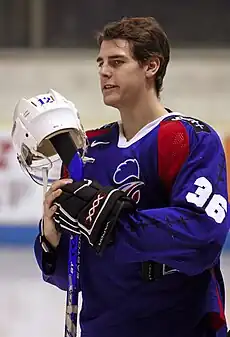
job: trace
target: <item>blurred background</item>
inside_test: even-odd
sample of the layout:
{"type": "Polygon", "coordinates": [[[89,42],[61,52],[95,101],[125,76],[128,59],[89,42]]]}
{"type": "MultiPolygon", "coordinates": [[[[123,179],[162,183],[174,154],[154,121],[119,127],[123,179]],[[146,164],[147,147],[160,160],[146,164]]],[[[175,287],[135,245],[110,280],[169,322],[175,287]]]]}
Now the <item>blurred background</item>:
{"type": "MultiPolygon", "coordinates": [[[[0,0],[0,184],[1,188],[0,201],[0,333],[0,337],[61,337],[63,333],[65,302],[65,294],[43,282],[33,256],[33,242],[37,232],[37,224],[41,216],[42,192],[41,188],[33,184],[21,171],[16,161],[10,138],[12,115],[16,103],[22,96],[30,97],[53,88],[74,101],[80,112],[85,128],[97,127],[118,118],[117,111],[103,106],[99,89],[96,62],[97,49],[95,35],[107,21],[119,19],[124,16],[155,16],[167,32],[172,48],[171,62],[165,79],[162,101],[173,110],[180,111],[188,115],[200,118],[214,126],[219,133],[225,146],[227,159],[230,165],[230,143],[228,138],[230,134],[230,0],[197,0],[189,1],[179,0],[143,1],[110,0],[0,0]]],[[[227,239],[222,259],[222,266],[227,289],[230,284],[230,265],[229,261],[230,243],[227,239]]],[[[230,291],[227,290],[227,316],[230,323],[230,291]]]]}

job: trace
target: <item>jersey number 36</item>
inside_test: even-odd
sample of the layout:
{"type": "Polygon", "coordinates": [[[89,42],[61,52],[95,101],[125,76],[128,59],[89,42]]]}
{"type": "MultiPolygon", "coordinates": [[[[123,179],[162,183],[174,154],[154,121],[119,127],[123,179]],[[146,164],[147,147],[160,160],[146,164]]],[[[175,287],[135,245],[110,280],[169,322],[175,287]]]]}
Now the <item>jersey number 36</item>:
{"type": "Polygon", "coordinates": [[[226,199],[222,196],[218,194],[214,194],[211,198],[209,202],[208,201],[212,193],[212,185],[207,178],[203,177],[199,177],[194,183],[194,185],[198,186],[195,192],[196,193],[193,193],[189,192],[186,196],[186,200],[191,203],[195,204],[198,207],[203,207],[207,202],[207,206],[205,207],[205,211],[207,215],[214,219],[217,223],[222,223],[226,215],[227,211],[227,203],[226,199]]]}

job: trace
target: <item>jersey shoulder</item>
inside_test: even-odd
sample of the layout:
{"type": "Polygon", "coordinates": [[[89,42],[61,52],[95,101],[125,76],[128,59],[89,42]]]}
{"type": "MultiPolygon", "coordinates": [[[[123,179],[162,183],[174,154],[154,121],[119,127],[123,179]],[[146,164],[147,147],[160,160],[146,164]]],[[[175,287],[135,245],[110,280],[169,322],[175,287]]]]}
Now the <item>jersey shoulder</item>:
{"type": "Polygon", "coordinates": [[[160,124],[160,130],[162,137],[166,139],[174,137],[180,138],[183,134],[183,138],[190,142],[190,146],[193,142],[195,144],[202,142],[203,144],[207,143],[208,145],[210,141],[214,141],[218,142],[222,144],[220,136],[214,128],[207,123],[195,117],[192,117],[180,114],[173,114],[166,117],[160,124]]]}
{"type": "Polygon", "coordinates": [[[195,162],[206,162],[206,166],[210,163],[212,163],[214,159],[213,155],[217,154],[223,158],[224,151],[222,143],[220,138],[216,131],[208,124],[196,118],[177,114],[167,116],[160,124],[158,131],[158,138],[157,142],[158,150],[158,164],[159,174],[167,187],[169,191],[178,174],[184,165],[191,165],[195,162]]]}
{"type": "Polygon", "coordinates": [[[86,135],[90,143],[94,141],[104,140],[110,137],[113,131],[118,125],[118,123],[116,122],[112,122],[108,124],[106,124],[98,128],[92,129],[86,131],[86,135]]]}
{"type": "Polygon", "coordinates": [[[167,129],[170,131],[171,130],[175,127],[175,122],[181,122],[184,126],[185,128],[189,130],[190,129],[194,131],[196,133],[212,133],[212,132],[216,133],[216,131],[207,123],[195,117],[192,117],[184,115],[174,115],[170,116],[170,115],[164,119],[161,124],[163,125],[167,125],[167,129]]]}
{"type": "Polygon", "coordinates": [[[185,152],[187,156],[195,149],[199,148],[200,154],[209,153],[215,152],[215,151],[223,153],[224,149],[221,138],[217,132],[207,123],[193,117],[192,117],[179,114],[175,115],[168,116],[159,124],[158,139],[158,149],[161,149],[165,156],[171,156],[171,152],[178,156],[185,152]]]}

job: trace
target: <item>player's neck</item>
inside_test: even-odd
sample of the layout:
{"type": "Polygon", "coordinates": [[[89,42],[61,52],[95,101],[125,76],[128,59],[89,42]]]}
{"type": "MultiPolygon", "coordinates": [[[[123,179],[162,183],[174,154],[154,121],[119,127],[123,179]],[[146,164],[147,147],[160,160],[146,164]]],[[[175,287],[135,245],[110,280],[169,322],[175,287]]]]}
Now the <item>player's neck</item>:
{"type": "Polygon", "coordinates": [[[138,98],[132,106],[123,107],[119,109],[121,117],[123,132],[126,139],[129,140],[135,136],[137,132],[143,128],[144,126],[167,113],[160,101],[151,91],[147,95],[143,95],[142,99],[138,98]]]}

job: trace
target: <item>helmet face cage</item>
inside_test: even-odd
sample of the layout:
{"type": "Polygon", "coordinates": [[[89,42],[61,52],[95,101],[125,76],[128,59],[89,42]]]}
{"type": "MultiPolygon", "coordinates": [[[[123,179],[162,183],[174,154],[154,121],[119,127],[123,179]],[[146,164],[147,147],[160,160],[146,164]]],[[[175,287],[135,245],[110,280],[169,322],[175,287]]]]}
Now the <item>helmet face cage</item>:
{"type": "Polygon", "coordinates": [[[43,154],[38,152],[34,150],[30,150],[27,145],[23,143],[21,147],[21,155],[18,154],[17,157],[19,163],[21,167],[23,172],[27,175],[29,175],[32,180],[36,183],[40,185],[50,185],[56,180],[60,178],[60,170],[55,169],[55,165],[59,164],[58,169],[61,165],[61,161],[58,155],[53,156],[52,160],[48,157],[44,156],[43,154]],[[43,176],[44,169],[47,173],[47,181],[44,181],[44,174],[43,176]]]}

